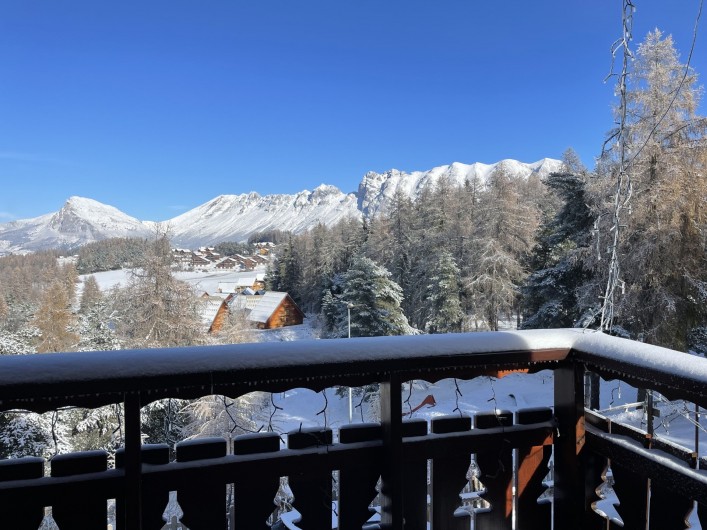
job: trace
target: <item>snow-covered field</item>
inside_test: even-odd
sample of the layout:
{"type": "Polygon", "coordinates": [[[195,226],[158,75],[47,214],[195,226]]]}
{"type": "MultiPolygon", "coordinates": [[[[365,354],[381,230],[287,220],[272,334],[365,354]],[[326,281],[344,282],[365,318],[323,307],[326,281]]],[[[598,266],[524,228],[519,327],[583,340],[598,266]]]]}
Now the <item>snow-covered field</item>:
{"type": "MultiPolygon", "coordinates": [[[[220,282],[235,282],[241,278],[252,277],[257,274],[265,272],[265,267],[259,267],[255,271],[245,272],[221,271],[192,271],[188,272],[184,271],[175,273],[175,277],[192,285],[197,293],[207,292],[211,294],[217,292],[217,287],[220,282]]],[[[99,287],[102,291],[107,291],[117,286],[125,286],[129,282],[130,276],[130,269],[121,269],[119,270],[100,272],[92,274],[98,283],[99,287]]],[[[85,275],[79,278],[84,279],[85,275]]]]}

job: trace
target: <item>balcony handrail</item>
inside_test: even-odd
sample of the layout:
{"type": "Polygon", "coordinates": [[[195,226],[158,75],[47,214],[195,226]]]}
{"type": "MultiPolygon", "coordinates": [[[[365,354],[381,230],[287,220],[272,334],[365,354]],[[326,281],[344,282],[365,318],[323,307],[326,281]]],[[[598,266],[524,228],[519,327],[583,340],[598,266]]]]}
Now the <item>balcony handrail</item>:
{"type": "Polygon", "coordinates": [[[434,381],[452,372],[458,377],[478,375],[482,369],[525,367],[564,360],[581,334],[579,330],[521,331],[297,341],[100,352],[75,352],[17,356],[0,356],[0,410],[23,409],[41,412],[69,405],[95,407],[122,401],[127,393],[139,393],[142,405],[164,397],[196,398],[208,394],[236,395],[257,390],[278,391],[296,387],[304,387],[318,390],[334,385],[358,386],[380,380],[383,375],[393,373],[408,374],[414,379],[425,373],[434,381]]]}
{"type": "MultiPolygon", "coordinates": [[[[404,517],[402,500],[407,495],[403,469],[409,459],[422,464],[417,473],[424,475],[426,458],[440,465],[440,476],[446,476],[445,466],[460,467],[470,454],[485,455],[495,467],[500,443],[507,459],[514,446],[524,455],[519,462],[530,463],[534,482],[549,458],[549,443],[554,446],[554,500],[552,509],[556,528],[583,528],[592,498],[602,468],[601,459],[617,454],[629,455],[640,479],[655,479],[655,500],[669,490],[679,492],[682,501],[705,501],[706,497],[689,493],[703,486],[704,478],[695,459],[646,435],[614,432],[601,416],[584,410],[584,377],[587,370],[658,391],[671,398],[683,398],[707,408],[707,359],[611,336],[592,330],[564,329],[419,336],[342,339],[140,350],[0,356],[0,411],[19,409],[42,412],[66,406],[94,407],[121,402],[125,405],[125,467],[92,475],[90,470],[73,478],[57,476],[9,481],[0,485],[0,500],[30,499],[32,490],[48,505],[52,499],[68,499],[69,492],[89,491],[94,483],[98,497],[123,492],[125,528],[140,528],[142,486],[177,482],[187,488],[212,475],[221,486],[250,465],[267,465],[270,478],[282,477],[282,471],[307,474],[311,466],[328,475],[334,469],[364,472],[363,457],[377,462],[372,478],[383,476],[382,505],[383,524],[399,530],[404,517]],[[318,390],[336,385],[357,386],[373,382],[380,383],[380,428],[377,436],[360,445],[295,448],[292,452],[244,457],[217,455],[200,462],[178,461],[164,466],[141,464],[140,407],[164,397],[194,398],[218,393],[233,397],[257,390],[275,392],[300,387],[318,390]],[[548,368],[554,371],[554,409],[525,424],[511,420],[507,431],[501,422],[470,430],[460,417],[452,430],[424,432],[414,435],[406,434],[400,413],[402,382],[418,378],[433,382],[446,378],[470,379],[480,375],[500,375],[509,371],[538,371],[548,368]],[[673,485],[660,480],[661,470],[681,484],[673,485]],[[674,464],[662,454],[676,456],[683,464],[674,464]]],[[[434,499],[457,494],[456,484],[440,484],[434,499]]],[[[496,504],[501,503],[505,478],[498,478],[496,504]]],[[[650,515],[657,521],[682,509],[681,505],[671,512],[650,515]]],[[[511,523],[497,521],[499,529],[511,523]]],[[[636,505],[640,497],[624,504],[636,505]]],[[[424,476],[415,483],[424,485],[424,476]]]]}

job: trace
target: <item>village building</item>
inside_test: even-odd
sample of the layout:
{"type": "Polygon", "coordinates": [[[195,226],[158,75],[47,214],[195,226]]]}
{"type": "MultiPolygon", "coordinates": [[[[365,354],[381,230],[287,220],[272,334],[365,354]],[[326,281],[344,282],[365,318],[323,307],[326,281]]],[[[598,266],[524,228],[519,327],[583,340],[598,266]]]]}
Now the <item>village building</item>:
{"type": "Polygon", "coordinates": [[[268,256],[274,249],[276,245],[272,242],[259,242],[253,244],[255,248],[254,254],[258,254],[262,256],[268,256]]]}
{"type": "Polygon", "coordinates": [[[249,271],[253,270],[258,264],[252,257],[248,257],[240,255],[236,255],[232,258],[242,264],[244,270],[249,271]]]}
{"type": "Polygon", "coordinates": [[[174,266],[181,269],[187,269],[192,267],[192,251],[187,249],[172,249],[172,258],[174,266]]]}
{"type": "Polygon", "coordinates": [[[302,324],[304,319],[304,314],[288,293],[284,292],[269,291],[260,297],[260,301],[248,316],[248,320],[252,322],[260,329],[271,329],[302,324]]]}
{"type": "Polygon", "coordinates": [[[220,331],[224,326],[228,317],[229,312],[227,298],[222,296],[214,295],[209,295],[206,293],[201,298],[203,304],[200,313],[201,318],[205,325],[209,325],[208,332],[210,333],[220,331]]]}
{"type": "Polygon", "coordinates": [[[254,291],[259,291],[265,289],[265,273],[260,273],[253,275],[239,278],[234,282],[219,282],[217,285],[217,292],[222,293],[240,293],[247,289],[251,289],[254,291]]]}
{"type": "Polygon", "coordinates": [[[229,314],[241,311],[245,313],[245,319],[259,329],[271,329],[302,324],[305,315],[288,293],[271,291],[260,294],[247,287],[241,294],[218,295],[202,297],[204,304],[202,312],[202,318],[210,333],[217,332],[223,329],[229,314]]]}
{"type": "Polygon", "coordinates": [[[192,256],[192,268],[195,270],[204,270],[209,268],[212,266],[212,262],[204,257],[194,253],[192,256]]]}
{"type": "Polygon", "coordinates": [[[231,257],[225,257],[216,263],[215,268],[221,270],[239,270],[243,267],[238,261],[231,257]]]}
{"type": "Polygon", "coordinates": [[[256,292],[249,288],[245,288],[241,293],[234,296],[229,300],[229,309],[232,311],[252,311],[259,303],[265,292],[256,292]]]}

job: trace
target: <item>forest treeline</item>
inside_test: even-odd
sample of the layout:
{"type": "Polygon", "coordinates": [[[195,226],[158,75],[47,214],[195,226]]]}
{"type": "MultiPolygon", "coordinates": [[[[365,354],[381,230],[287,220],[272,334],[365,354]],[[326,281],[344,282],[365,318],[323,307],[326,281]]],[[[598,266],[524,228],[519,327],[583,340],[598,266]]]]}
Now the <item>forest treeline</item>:
{"type": "MultiPolygon", "coordinates": [[[[354,261],[363,256],[381,268],[401,290],[400,307],[412,327],[424,332],[443,332],[498,328],[499,322],[513,320],[526,329],[598,325],[607,285],[608,263],[613,244],[611,212],[615,202],[617,176],[621,165],[617,130],[612,130],[594,171],[586,169],[570,149],[564,155],[564,171],[550,175],[544,182],[533,175],[527,180],[514,177],[500,165],[485,182],[467,180],[462,187],[441,179],[434,188],[424,189],[416,202],[401,193],[395,196],[389,211],[372,219],[343,221],[332,227],[320,225],[305,234],[288,236],[270,273],[271,288],[288,291],[309,312],[320,312],[332,336],[344,336],[342,321],[347,304],[361,303],[344,291],[354,261]]],[[[707,147],[706,140],[707,120],[695,114],[701,92],[695,73],[680,62],[671,38],[655,29],[638,48],[634,66],[629,78],[624,135],[624,162],[629,159],[630,197],[621,207],[623,212],[618,254],[621,265],[612,312],[612,333],[681,350],[707,350],[707,147]]],[[[352,308],[352,324],[356,319],[356,310],[352,308]]]]}

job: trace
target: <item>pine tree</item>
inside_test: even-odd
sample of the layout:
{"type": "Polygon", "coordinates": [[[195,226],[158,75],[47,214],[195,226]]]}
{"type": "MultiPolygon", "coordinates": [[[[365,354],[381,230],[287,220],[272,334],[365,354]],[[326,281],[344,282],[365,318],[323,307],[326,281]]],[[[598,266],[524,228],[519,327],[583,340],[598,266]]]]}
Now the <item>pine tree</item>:
{"type": "MultiPolygon", "coordinates": [[[[351,266],[343,276],[341,300],[347,304],[351,304],[351,337],[398,335],[412,334],[414,330],[410,327],[401,307],[402,298],[402,291],[399,285],[390,279],[391,274],[385,269],[366,257],[355,257],[352,262],[351,266]]],[[[338,330],[346,329],[347,325],[339,319],[338,330]]]]}
{"type": "MultiPolygon", "coordinates": [[[[325,289],[321,304],[321,309],[320,313],[322,324],[327,336],[334,337],[344,337],[348,333],[338,328],[339,324],[344,322],[346,309],[345,304],[333,296],[331,288],[325,289]]],[[[333,284],[337,283],[335,278],[333,284]]]]}
{"type": "Polygon", "coordinates": [[[51,421],[47,415],[11,411],[0,413],[0,458],[20,458],[26,456],[35,456],[46,457],[50,455],[53,444],[51,421]]]}
{"type": "Polygon", "coordinates": [[[36,327],[28,325],[17,330],[0,329],[0,355],[24,355],[36,353],[36,346],[40,333],[36,327]]]}
{"type": "Polygon", "coordinates": [[[0,328],[2,327],[9,314],[9,310],[2,290],[2,286],[0,283],[0,328]]]}
{"type": "Polygon", "coordinates": [[[77,409],[67,412],[67,418],[62,422],[70,428],[71,434],[70,442],[72,451],[83,451],[99,449],[109,451],[114,451],[119,447],[124,446],[124,430],[122,424],[123,408],[121,403],[92,409],[77,409]]]}
{"type": "Polygon", "coordinates": [[[91,304],[89,308],[82,312],[79,316],[79,338],[78,351],[96,351],[117,350],[121,349],[121,344],[115,332],[113,325],[113,312],[111,308],[105,300],[100,299],[91,304]]]}
{"type": "Polygon", "coordinates": [[[205,437],[218,436],[226,438],[259,430],[262,425],[258,425],[257,421],[266,421],[263,412],[270,396],[264,392],[252,392],[234,399],[219,395],[205,396],[187,404],[179,413],[186,419],[182,429],[182,436],[187,439],[193,439],[205,437]]]}
{"type": "Polygon", "coordinates": [[[66,283],[59,281],[54,281],[45,293],[34,320],[34,324],[40,333],[37,349],[38,353],[69,351],[74,350],[78,342],[78,337],[72,330],[75,325],[75,319],[70,309],[70,301],[66,283]]]}
{"type": "Polygon", "coordinates": [[[90,275],[83,280],[83,289],[80,300],[79,313],[87,313],[92,307],[102,299],[102,294],[94,276],[90,275]]]}
{"type": "Polygon", "coordinates": [[[525,277],[525,272],[517,258],[502,247],[500,243],[494,239],[489,239],[484,244],[475,261],[475,269],[466,286],[469,293],[470,305],[474,313],[474,317],[477,321],[481,321],[486,328],[495,331],[499,330],[499,321],[510,319],[516,306],[519,290],[519,286],[525,277]]]}
{"type": "Polygon", "coordinates": [[[464,315],[462,311],[459,295],[460,290],[459,283],[460,272],[454,261],[451,253],[444,251],[435,255],[434,259],[430,262],[431,268],[425,291],[426,295],[426,316],[424,328],[428,333],[441,333],[460,332],[464,315]]]}
{"type": "Polygon", "coordinates": [[[76,266],[72,263],[67,263],[59,268],[59,279],[64,284],[70,303],[73,303],[76,293],[76,286],[79,280],[76,266]]]}
{"type": "Polygon", "coordinates": [[[587,194],[585,176],[581,174],[565,173],[552,173],[545,182],[564,202],[562,208],[550,219],[544,222],[539,231],[531,260],[533,272],[527,279],[523,289],[523,305],[526,318],[523,324],[524,329],[570,327],[576,324],[580,316],[580,309],[577,297],[578,288],[589,279],[589,271],[585,268],[583,260],[591,241],[591,233],[594,221],[587,194]]]}
{"type": "Polygon", "coordinates": [[[166,443],[170,448],[170,452],[173,452],[176,443],[183,440],[182,431],[186,424],[184,415],[180,414],[181,410],[188,405],[189,401],[178,399],[167,398],[155,401],[148,404],[141,409],[141,432],[145,437],[147,443],[166,443]]]}
{"type": "Polygon", "coordinates": [[[121,291],[117,303],[116,320],[120,334],[131,347],[156,347],[185,346],[197,344],[204,340],[205,331],[201,322],[199,301],[191,287],[173,276],[171,268],[172,255],[167,232],[158,234],[140,263],[140,267],[134,270],[128,286],[121,291]]]}
{"type": "MultiPolygon", "coordinates": [[[[277,259],[273,264],[274,269],[269,277],[269,290],[284,291],[294,295],[299,278],[300,268],[300,261],[295,248],[295,236],[290,234],[287,242],[283,247],[277,259]]],[[[295,294],[293,298],[297,299],[295,294]]]]}
{"type": "Polygon", "coordinates": [[[538,207],[528,200],[523,192],[528,186],[520,179],[515,177],[500,163],[488,179],[488,188],[479,198],[479,212],[470,260],[469,275],[465,282],[467,302],[477,321],[482,320],[490,330],[497,330],[501,319],[510,320],[515,312],[518,317],[520,288],[527,275],[527,263],[532,247],[533,238],[539,224],[540,213],[538,207]]]}

